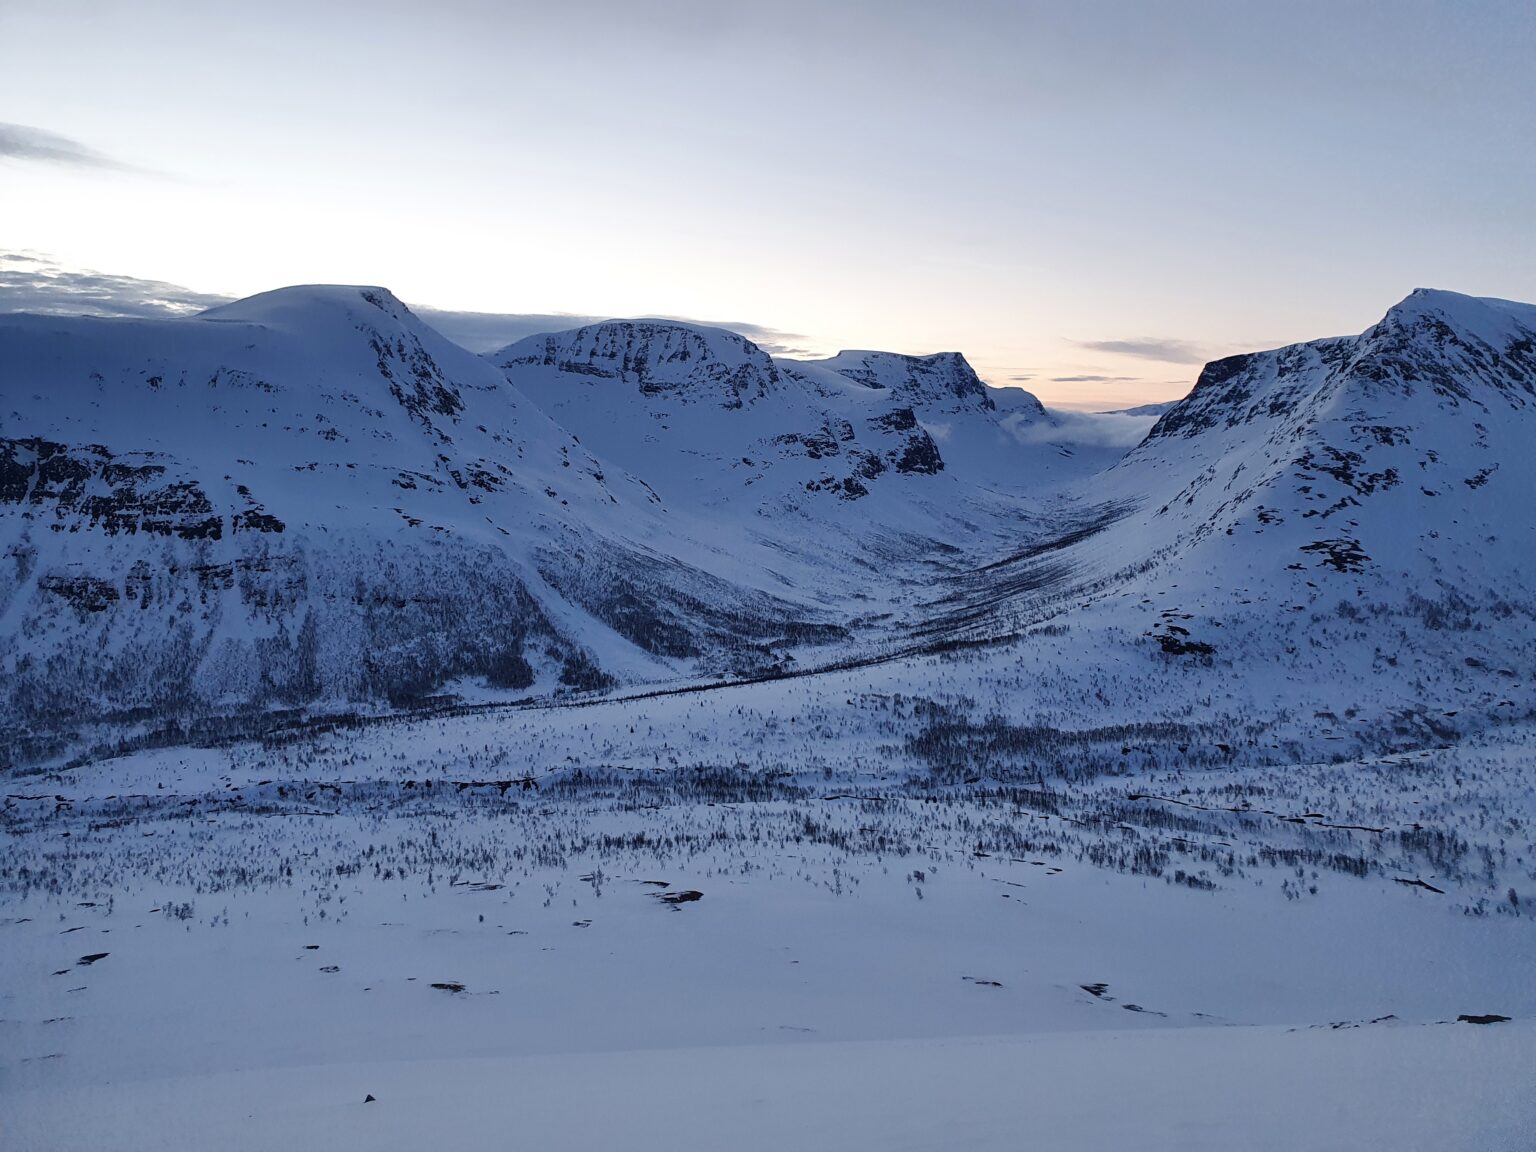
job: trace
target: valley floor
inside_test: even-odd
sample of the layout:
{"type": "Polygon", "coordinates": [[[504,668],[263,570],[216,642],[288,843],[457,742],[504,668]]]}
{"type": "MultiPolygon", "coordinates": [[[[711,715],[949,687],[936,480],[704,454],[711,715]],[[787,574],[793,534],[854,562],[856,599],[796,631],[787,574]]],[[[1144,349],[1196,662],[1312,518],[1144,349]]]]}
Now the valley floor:
{"type": "Polygon", "coordinates": [[[1239,1148],[1528,1149],[1536,1132],[1536,923],[1528,909],[1533,868],[1527,731],[1510,728],[1359,761],[1225,767],[1112,731],[1105,740],[1134,739],[1136,770],[1094,771],[1078,743],[998,758],[998,742],[1044,739],[1023,729],[996,730],[912,701],[842,695],[834,681],[800,702],[794,684],[657,700],[386,723],[224,748],[156,750],[8,780],[0,842],[0,1119],[6,1148],[591,1148],[1239,1148]]]}
{"type": "Polygon", "coordinates": [[[1381,1030],[1189,1029],[1126,1033],[1067,1033],[927,1041],[807,1044],[283,1067],[12,1096],[12,1147],[47,1149],[277,1148],[460,1149],[739,1149],[981,1149],[1146,1150],[1212,1149],[1427,1152],[1528,1149],[1533,1122],[1529,1075],[1534,1029],[1527,1023],[1498,1030],[1448,1026],[1381,1030]]]}

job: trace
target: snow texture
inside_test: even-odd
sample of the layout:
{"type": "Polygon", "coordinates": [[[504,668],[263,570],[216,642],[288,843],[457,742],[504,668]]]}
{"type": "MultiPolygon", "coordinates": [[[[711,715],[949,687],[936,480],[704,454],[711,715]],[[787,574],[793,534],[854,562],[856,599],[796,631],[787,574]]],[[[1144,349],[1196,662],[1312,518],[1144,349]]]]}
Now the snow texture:
{"type": "Polygon", "coordinates": [[[847,352],[820,362],[776,358],[734,333],[670,321],[604,321],[475,356],[440,336],[382,288],[292,287],[172,320],[0,316],[0,1124],[16,1147],[502,1147],[913,1147],[1529,1149],[1536,1124],[1527,1070],[1535,1063],[1536,738],[1536,307],[1416,291],[1365,333],[1218,360],[1165,412],[1076,416],[981,382],[961,356],[847,352]]]}

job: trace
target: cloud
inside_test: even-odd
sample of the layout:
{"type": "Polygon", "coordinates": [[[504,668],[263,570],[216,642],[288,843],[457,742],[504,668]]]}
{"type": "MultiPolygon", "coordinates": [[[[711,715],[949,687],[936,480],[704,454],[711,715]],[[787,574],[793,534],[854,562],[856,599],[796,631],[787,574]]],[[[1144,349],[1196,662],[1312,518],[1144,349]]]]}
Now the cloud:
{"type": "Polygon", "coordinates": [[[1029,373],[1017,374],[1008,376],[1007,379],[1012,382],[1025,382],[1034,380],[1037,374],[1029,373]]]}
{"type": "MultiPolygon", "coordinates": [[[[0,251],[0,312],[28,312],[129,317],[156,317],[189,315],[230,301],[230,296],[201,292],[174,284],[126,276],[68,269],[38,253],[0,251]]],[[[603,321],[611,317],[562,313],[512,314],[447,310],[412,304],[418,316],[449,339],[476,353],[489,352],[531,335],[565,330],[603,321]]],[[[707,321],[669,315],[658,319],[723,328],[748,338],[771,355],[809,355],[803,336],[752,323],[707,321]]]]}
{"type": "Polygon", "coordinates": [[[823,354],[816,349],[803,346],[809,342],[804,334],[791,333],[768,327],[747,322],[731,321],[708,321],[676,316],[663,316],[658,318],[677,322],[721,328],[734,332],[750,340],[772,356],[799,357],[810,357],[823,354]]]}
{"type": "Polygon", "coordinates": [[[1147,337],[1138,339],[1123,339],[1076,342],[1079,347],[1093,351],[1174,363],[1204,363],[1210,358],[1206,349],[1195,343],[1178,339],[1147,337]]]}
{"type": "Polygon", "coordinates": [[[1089,375],[1054,376],[1049,379],[1054,383],[1129,383],[1140,382],[1142,378],[1125,376],[1089,375]]]}
{"type": "MultiPolygon", "coordinates": [[[[412,305],[413,310],[426,322],[450,339],[476,353],[493,351],[531,335],[562,331],[602,322],[614,317],[563,313],[541,314],[505,314],[444,310],[426,306],[412,305]]],[[[644,318],[726,329],[747,338],[772,356],[810,355],[802,346],[806,337],[751,323],[714,321],[677,316],[657,316],[644,318]]]]}
{"type": "Polygon", "coordinates": [[[1010,429],[1020,444],[1045,444],[1065,446],[1129,449],[1142,441],[1157,419],[1152,415],[1133,415],[1122,413],[1092,413],[1047,407],[1048,421],[1020,422],[1010,429]]]}
{"type": "Polygon", "coordinates": [[[188,315],[228,301],[226,296],[197,292],[177,285],[132,277],[66,269],[34,253],[0,252],[0,311],[138,317],[188,315]]]}
{"type": "Polygon", "coordinates": [[[100,169],[129,170],[128,166],[73,139],[41,129],[15,124],[0,122],[0,158],[100,169]]]}
{"type": "Polygon", "coordinates": [[[566,330],[597,322],[607,318],[562,313],[546,314],[509,314],[443,310],[427,306],[411,305],[420,318],[447,338],[474,352],[481,353],[493,351],[531,335],[566,330]]]}

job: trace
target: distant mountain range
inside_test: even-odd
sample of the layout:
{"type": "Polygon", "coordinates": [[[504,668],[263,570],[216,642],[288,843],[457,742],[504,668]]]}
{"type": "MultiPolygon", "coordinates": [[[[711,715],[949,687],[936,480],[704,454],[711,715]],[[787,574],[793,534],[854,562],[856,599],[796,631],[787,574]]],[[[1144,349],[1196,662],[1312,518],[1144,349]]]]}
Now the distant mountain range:
{"type": "MultiPolygon", "coordinates": [[[[1133,450],[1082,445],[1028,392],[987,387],[957,352],[924,357],[860,351],[812,362],[773,357],[733,332],[666,321],[612,321],[526,338],[482,358],[444,339],[382,288],[285,288],[177,320],[0,315],[0,725],[17,757],[47,757],[105,726],[130,733],[224,719],[579,693],[776,676],[1017,640],[1048,621],[1072,620],[1106,661],[1121,647],[1175,660],[1223,659],[1241,641],[1247,667],[1308,641],[1304,620],[1325,611],[1341,636],[1328,676],[1380,671],[1402,632],[1430,675],[1445,653],[1421,634],[1456,629],[1457,676],[1488,677],[1489,691],[1530,680],[1536,552],[1536,307],[1417,291],[1366,333],[1212,362],[1184,401],[1126,410],[1160,419],[1133,450]]],[[[1409,668],[1384,674],[1408,692],[1409,668]]]]}
{"type": "Polygon", "coordinates": [[[1181,401],[1175,400],[1146,404],[1124,409],[1108,410],[1102,414],[1108,415],[1159,416],[1177,405],[1181,401]]]}

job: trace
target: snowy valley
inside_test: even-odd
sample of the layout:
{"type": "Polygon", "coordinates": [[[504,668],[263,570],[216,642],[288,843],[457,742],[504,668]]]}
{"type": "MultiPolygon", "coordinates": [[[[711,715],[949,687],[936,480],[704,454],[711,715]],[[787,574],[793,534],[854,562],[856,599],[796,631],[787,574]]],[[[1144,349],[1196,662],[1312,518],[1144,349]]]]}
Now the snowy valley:
{"type": "Polygon", "coordinates": [[[1045,1147],[1526,1148],[1536,1123],[1528,1082],[1536,1053],[1536,306],[1417,290],[1364,333],[1218,360],[1128,448],[1084,440],[1026,391],[987,386],[959,353],[776,358],[737,333],[669,320],[615,320],[532,337],[480,357],[446,340],[382,288],[287,288],[175,320],[0,315],[0,1105],[29,1147],[254,1146],[416,1147],[451,1124],[465,1147],[501,1147],[509,1128],[541,1147],[593,1147],[613,1138],[574,1085],[608,1083],[618,1110],[690,1147],[998,1145],[1033,1124],[1045,1147]],[[926,1133],[923,1093],[946,1104],[949,1128],[926,1133]],[[1204,1109],[1184,1077],[1244,1106],[1204,1109]],[[745,1122],[767,1097],[800,1108],[745,1122]]]}

